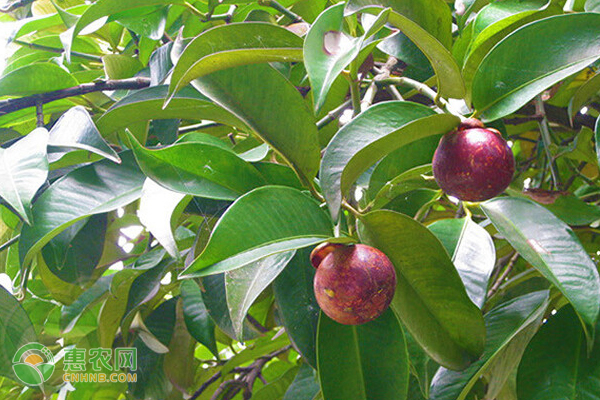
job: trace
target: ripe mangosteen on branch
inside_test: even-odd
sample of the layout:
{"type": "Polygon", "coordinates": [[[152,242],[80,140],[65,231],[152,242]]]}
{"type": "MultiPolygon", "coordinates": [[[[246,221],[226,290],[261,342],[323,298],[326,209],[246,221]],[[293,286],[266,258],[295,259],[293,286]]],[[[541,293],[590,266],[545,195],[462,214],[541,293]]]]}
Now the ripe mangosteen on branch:
{"type": "Polygon", "coordinates": [[[436,182],[445,193],[465,201],[479,202],[492,198],[500,194],[507,188],[511,181],[515,170],[515,161],[511,149],[498,130],[484,127],[483,123],[476,119],[467,119],[461,123],[457,129],[444,135],[440,141],[433,158],[433,171],[436,182]]]}
{"type": "Polygon", "coordinates": [[[348,245],[325,243],[314,249],[311,255],[311,262],[317,269],[314,281],[314,289],[317,302],[326,315],[339,323],[349,325],[359,325],[373,320],[380,316],[388,307],[394,295],[396,284],[396,273],[393,265],[386,255],[376,248],[361,244],[348,245]]]}

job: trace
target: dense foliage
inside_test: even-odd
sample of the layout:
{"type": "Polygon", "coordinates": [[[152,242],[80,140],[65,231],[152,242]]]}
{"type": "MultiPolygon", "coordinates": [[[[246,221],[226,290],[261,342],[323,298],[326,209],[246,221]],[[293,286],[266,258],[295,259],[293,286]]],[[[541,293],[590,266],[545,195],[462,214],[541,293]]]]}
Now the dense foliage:
{"type": "Polygon", "coordinates": [[[10,30],[9,54],[0,82],[0,327],[0,398],[5,399],[146,399],[423,400],[491,399],[503,400],[600,399],[600,279],[598,273],[600,250],[600,2],[596,0],[350,0],[338,3],[326,0],[15,0],[3,7],[2,29],[10,30]],[[358,326],[340,325],[321,313],[314,295],[310,250],[322,242],[367,244],[382,251],[393,264],[398,282],[390,308],[373,321],[358,326]],[[441,137],[469,116],[501,132],[514,154],[517,169],[507,190],[485,202],[464,202],[443,193],[432,176],[432,158],[441,137]],[[71,349],[137,349],[137,382],[64,382],[67,351],[71,349]],[[55,355],[56,369],[43,385],[26,386],[14,373],[13,354],[29,341],[42,343],[55,355]]]}

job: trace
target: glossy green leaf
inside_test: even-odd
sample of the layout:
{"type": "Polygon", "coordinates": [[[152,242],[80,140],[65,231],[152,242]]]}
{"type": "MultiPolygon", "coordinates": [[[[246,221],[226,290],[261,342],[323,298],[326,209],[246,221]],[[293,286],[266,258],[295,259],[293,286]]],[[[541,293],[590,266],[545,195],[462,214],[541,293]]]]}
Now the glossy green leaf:
{"type": "Polygon", "coordinates": [[[110,79],[124,79],[132,77],[143,68],[142,63],[136,58],[119,54],[110,54],[102,57],[102,60],[106,77],[110,79]]]}
{"type": "Polygon", "coordinates": [[[299,367],[293,367],[288,369],[285,373],[275,380],[269,383],[258,390],[253,394],[253,400],[264,400],[281,399],[284,394],[285,394],[287,389],[293,381],[295,377],[298,372],[299,367]]]}
{"type": "Polygon", "coordinates": [[[295,250],[290,252],[277,253],[259,260],[253,262],[245,266],[225,273],[225,279],[227,302],[230,315],[237,337],[241,340],[244,320],[251,306],[258,297],[275,279],[279,275],[295,254],[295,250]]]}
{"type": "Polygon", "coordinates": [[[372,202],[372,208],[377,209],[381,208],[399,196],[408,192],[423,188],[437,189],[437,185],[432,175],[432,167],[430,163],[426,165],[413,168],[399,175],[385,184],[376,195],[372,202]]]}
{"type": "Polygon", "coordinates": [[[541,400],[560,399],[595,400],[600,399],[600,341],[597,335],[592,352],[587,351],[585,344],[585,334],[578,322],[578,317],[571,307],[563,307],[556,315],[551,317],[532,340],[524,355],[518,371],[517,380],[517,391],[519,400],[541,400]]]}
{"type": "Polygon", "coordinates": [[[137,91],[120,100],[105,112],[97,121],[97,127],[104,136],[131,125],[136,122],[165,119],[209,120],[238,127],[245,127],[244,123],[229,112],[215,104],[209,99],[202,95],[192,88],[185,88],[176,94],[167,107],[163,108],[164,101],[168,90],[168,86],[155,86],[137,91]]]}
{"type": "MultiPolygon", "coordinates": [[[[226,299],[225,277],[223,273],[220,274],[203,277],[202,282],[203,289],[202,294],[202,298],[208,313],[222,332],[231,338],[235,338],[236,336],[230,316],[226,299]]],[[[258,334],[250,323],[246,322],[244,329],[244,340],[254,339],[258,334]]]]}
{"type": "Polygon", "coordinates": [[[301,95],[294,86],[277,71],[267,64],[259,64],[238,67],[216,72],[193,81],[193,85],[205,95],[241,119],[259,136],[277,152],[293,167],[304,183],[311,181],[317,173],[320,155],[315,119],[301,95]]]}
{"type": "Polygon", "coordinates": [[[390,258],[396,269],[398,283],[395,295],[391,305],[413,337],[434,360],[440,364],[453,369],[463,369],[483,352],[485,333],[483,318],[481,312],[470,300],[458,273],[443,246],[428,229],[408,216],[391,211],[372,211],[362,217],[359,229],[361,240],[381,250],[390,258]]]}
{"type": "Polygon", "coordinates": [[[478,112],[481,119],[485,121],[492,121],[514,112],[550,86],[579,71],[600,58],[600,43],[596,40],[600,23],[600,15],[593,13],[577,13],[549,17],[522,27],[500,41],[488,54],[481,63],[473,79],[472,97],[473,105],[478,112]],[[562,46],[564,42],[573,42],[572,46],[562,46]],[[519,65],[515,67],[515,60],[519,60],[519,65]]]}
{"type": "Polygon", "coordinates": [[[167,189],[181,193],[216,199],[233,200],[239,196],[265,183],[262,177],[256,169],[233,153],[215,146],[191,142],[172,145],[164,148],[153,150],[147,149],[140,145],[132,135],[128,133],[136,159],[142,170],[148,177],[167,189]]]}
{"type": "Polygon", "coordinates": [[[407,397],[409,374],[408,355],[402,328],[394,313],[389,309],[378,318],[365,324],[356,326],[342,325],[332,320],[322,313],[319,319],[317,346],[318,358],[318,373],[324,400],[359,400],[376,399],[403,400],[407,397]]]}
{"type": "Polygon", "coordinates": [[[393,101],[378,104],[369,108],[339,130],[329,144],[323,156],[320,175],[321,185],[334,221],[337,217],[342,198],[348,191],[357,178],[372,165],[394,150],[422,138],[450,131],[458,124],[458,117],[446,114],[436,114],[429,108],[416,103],[393,101]]]}
{"type": "Polygon", "coordinates": [[[48,136],[48,131],[43,128],[38,128],[6,149],[0,147],[0,196],[29,224],[33,223],[31,208],[31,202],[38,189],[45,183],[48,173],[48,163],[46,151],[48,136]]]}
{"type": "Polygon", "coordinates": [[[348,0],[346,7],[346,12],[355,12],[365,7],[377,5],[385,8],[389,7],[394,11],[415,22],[438,40],[444,47],[449,48],[452,42],[452,34],[451,30],[452,20],[450,9],[444,1],[434,0],[348,0]]]}
{"type": "Polygon", "coordinates": [[[302,61],[302,39],[290,31],[280,26],[266,23],[245,22],[218,26],[202,33],[188,44],[179,58],[172,73],[169,94],[171,95],[189,84],[192,80],[219,70],[249,64],[273,62],[295,62],[302,61]]]}
{"type": "Polygon", "coordinates": [[[122,164],[118,165],[109,160],[105,160],[76,169],[51,185],[36,201],[33,208],[33,217],[34,225],[23,227],[19,244],[19,252],[22,264],[27,265],[31,262],[33,255],[51,239],[67,227],[88,216],[108,212],[133,202],[141,196],[141,190],[145,177],[138,169],[132,153],[121,153],[122,164]],[[92,190],[93,196],[89,195],[92,190]]]}
{"type": "Polygon", "coordinates": [[[205,276],[236,269],[270,255],[310,246],[323,241],[332,235],[332,225],[327,215],[312,198],[296,189],[280,186],[266,186],[254,190],[236,200],[222,216],[213,230],[206,248],[182,274],[182,277],[205,276]]]}
{"type": "Polygon", "coordinates": [[[298,249],[294,257],[273,283],[273,288],[276,302],[282,318],[282,324],[293,345],[303,357],[312,367],[316,368],[316,339],[318,320],[320,310],[315,297],[313,284],[315,272],[314,267],[309,263],[311,248],[298,249]]]}
{"type": "Polygon", "coordinates": [[[12,358],[20,347],[31,342],[35,342],[37,338],[34,328],[26,312],[16,298],[3,287],[0,287],[0,329],[3,333],[0,341],[0,345],[3,350],[0,354],[0,375],[16,380],[12,367],[13,365],[12,358]]]}
{"type": "Polygon", "coordinates": [[[243,350],[232,357],[223,365],[222,372],[223,375],[227,375],[232,369],[243,364],[282,348],[289,344],[289,342],[285,334],[275,337],[272,333],[268,333],[262,336],[249,345],[243,350]]]}
{"type": "Polygon", "coordinates": [[[24,66],[15,70],[0,78],[0,96],[25,96],[68,88],[78,85],[78,82],[64,69],[53,63],[37,63],[24,66]]]}
{"type": "Polygon", "coordinates": [[[468,52],[465,56],[462,72],[468,93],[470,93],[474,77],[480,64],[489,51],[501,40],[513,31],[522,26],[536,20],[562,12],[562,8],[557,7],[553,3],[542,0],[529,1],[509,0],[511,1],[493,2],[482,9],[473,23],[474,27],[473,39],[469,45],[468,52]]]}
{"type": "Polygon", "coordinates": [[[369,29],[365,28],[365,34],[359,37],[351,37],[342,31],[344,19],[344,3],[339,3],[329,8],[319,15],[307,34],[304,44],[304,61],[313,93],[314,105],[316,112],[320,110],[326,99],[329,90],[337,77],[359,54],[366,39],[378,31],[386,21],[389,10],[382,11],[369,29]]]}
{"type": "Polygon", "coordinates": [[[594,336],[594,330],[600,309],[600,279],[597,268],[571,229],[563,222],[543,207],[531,201],[518,198],[497,198],[481,204],[482,209],[498,230],[519,253],[526,260],[547,279],[556,286],[571,303],[582,319],[589,343],[594,336]]]}
{"type": "Polygon", "coordinates": [[[502,304],[491,310],[485,317],[487,337],[483,356],[465,370],[460,372],[448,370],[441,367],[433,378],[430,395],[430,400],[464,400],[480,377],[493,370],[492,378],[495,386],[490,398],[494,399],[512,372],[518,365],[525,348],[540,326],[549,302],[547,291],[531,293],[502,304]]]}
{"type": "Polygon", "coordinates": [[[204,345],[216,356],[218,352],[215,339],[215,325],[209,314],[202,298],[202,293],[200,287],[192,280],[186,280],[182,282],[180,287],[183,304],[183,310],[185,323],[190,334],[200,343],[204,345]]]}
{"type": "Polygon", "coordinates": [[[283,400],[313,400],[319,391],[320,389],[315,370],[307,364],[302,364],[295,378],[284,395],[283,400]]]}
{"type": "MultiPolygon", "coordinates": [[[[433,67],[437,77],[437,85],[440,96],[455,98],[462,98],[465,94],[465,85],[461,74],[460,69],[449,50],[438,40],[415,22],[403,15],[395,11],[390,11],[388,18],[388,23],[401,30],[424,54],[428,59],[433,67]]],[[[378,15],[383,9],[379,6],[366,5],[352,9],[350,13],[357,11],[378,15]]]]}
{"type": "Polygon", "coordinates": [[[588,225],[600,219],[600,206],[595,205],[588,203],[577,197],[571,194],[567,194],[558,196],[551,204],[545,204],[544,206],[555,214],[559,218],[569,225],[579,226],[584,225],[588,225]]]}
{"type": "MultiPolygon", "coordinates": [[[[140,221],[144,226],[168,252],[173,258],[179,258],[179,253],[171,225],[172,218],[177,208],[181,205],[187,204],[186,198],[185,194],[174,192],[161,186],[150,179],[146,179],[143,188],[138,211],[137,213],[140,221]]],[[[188,196],[187,201],[192,199],[188,196]]]]}
{"type": "Polygon", "coordinates": [[[93,274],[101,259],[105,246],[105,240],[107,228],[107,216],[103,214],[99,214],[80,220],[69,226],[54,237],[43,247],[41,253],[50,271],[64,281],[77,284],[84,285],[93,279],[93,274]]]}
{"type": "MultiPolygon", "coordinates": [[[[54,125],[50,131],[48,145],[62,148],[86,150],[100,155],[113,161],[119,163],[120,159],[117,154],[108,144],[100,134],[87,110],[81,106],[76,106],[64,113],[54,125]]],[[[55,160],[57,155],[53,155],[55,160]]]]}
{"type": "Polygon", "coordinates": [[[569,103],[568,110],[569,116],[571,120],[580,111],[582,107],[600,91],[600,74],[596,74],[577,89],[577,90],[569,103]]]}
{"type": "Polygon", "coordinates": [[[79,319],[86,310],[104,297],[109,291],[113,276],[112,275],[102,277],[95,282],[89,289],[84,292],[71,304],[62,308],[61,313],[60,325],[62,333],[68,333],[75,325],[79,319]]]}
{"type": "Polygon", "coordinates": [[[446,219],[437,221],[427,227],[440,239],[449,254],[464,284],[470,298],[478,307],[482,307],[486,298],[488,282],[496,262],[496,253],[493,240],[486,230],[468,218],[462,219],[446,219]]]}

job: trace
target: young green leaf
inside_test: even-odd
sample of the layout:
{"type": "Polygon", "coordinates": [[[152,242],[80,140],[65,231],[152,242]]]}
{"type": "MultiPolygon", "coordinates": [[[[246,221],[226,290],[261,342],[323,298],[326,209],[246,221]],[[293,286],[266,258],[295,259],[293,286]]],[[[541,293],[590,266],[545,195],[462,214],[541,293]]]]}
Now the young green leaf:
{"type": "Polygon", "coordinates": [[[71,74],[59,66],[53,63],[37,63],[24,66],[13,71],[5,75],[0,78],[0,96],[24,96],[64,89],[78,85],[78,82],[73,78],[71,74]]]}

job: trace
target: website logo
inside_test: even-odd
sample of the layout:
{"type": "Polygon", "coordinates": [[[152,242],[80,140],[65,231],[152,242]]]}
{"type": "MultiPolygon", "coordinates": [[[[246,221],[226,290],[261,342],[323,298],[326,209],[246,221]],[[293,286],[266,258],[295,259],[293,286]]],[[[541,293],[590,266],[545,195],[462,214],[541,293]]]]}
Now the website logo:
{"type": "Polygon", "coordinates": [[[13,370],[17,378],[27,385],[35,386],[40,385],[47,381],[52,376],[55,367],[53,355],[49,349],[40,343],[30,343],[21,347],[15,354],[13,358],[13,370]]]}

